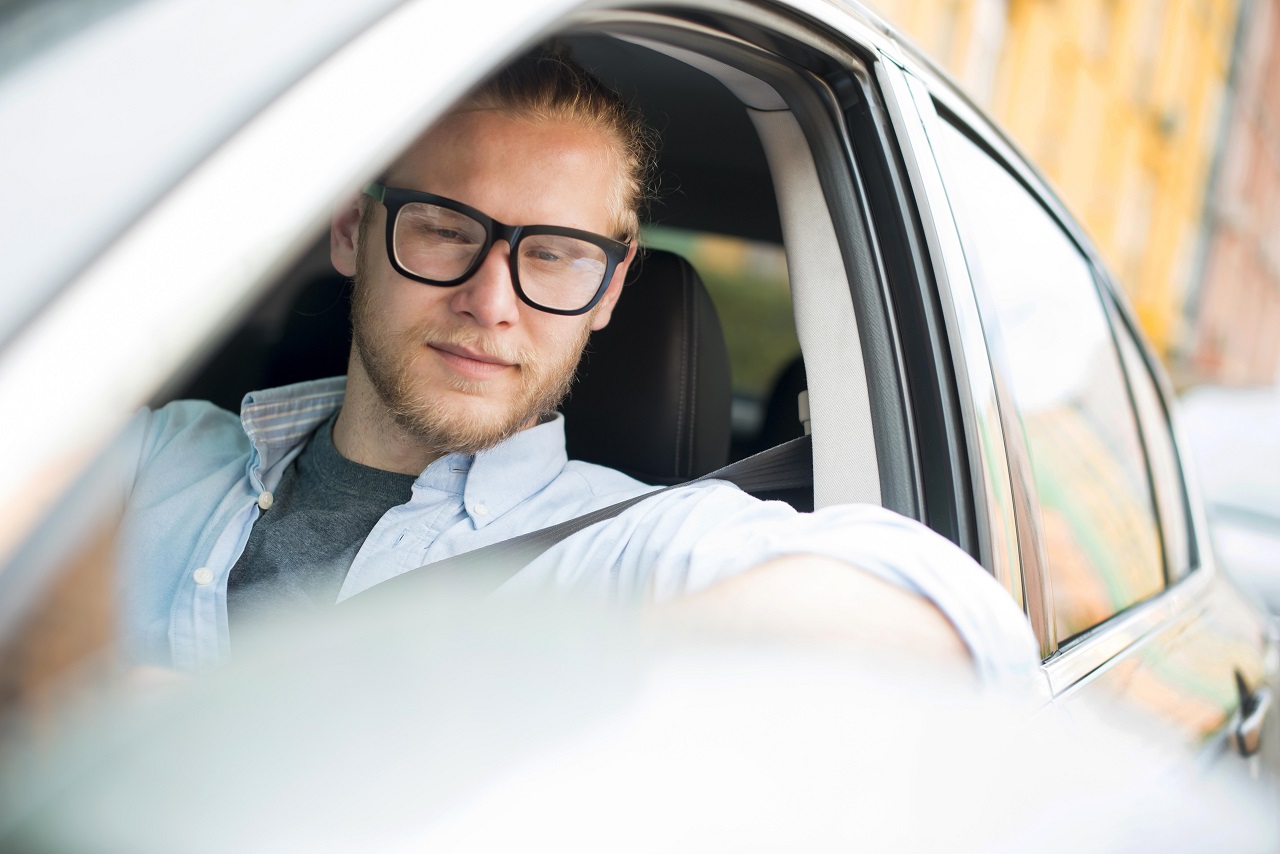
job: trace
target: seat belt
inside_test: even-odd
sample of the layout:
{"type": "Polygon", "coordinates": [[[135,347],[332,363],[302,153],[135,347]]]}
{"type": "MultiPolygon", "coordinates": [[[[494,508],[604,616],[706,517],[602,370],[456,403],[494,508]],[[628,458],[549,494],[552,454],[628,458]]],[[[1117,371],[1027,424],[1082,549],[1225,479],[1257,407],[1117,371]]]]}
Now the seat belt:
{"type": "Polygon", "coordinates": [[[747,493],[808,487],[812,485],[812,436],[805,435],[740,460],[698,478],[651,491],[554,525],[409,570],[356,595],[347,601],[359,598],[377,590],[407,591],[410,585],[421,586],[451,582],[480,586],[489,592],[496,589],[552,547],[571,535],[599,522],[610,519],[641,502],[664,492],[708,480],[729,481],[747,493]]]}

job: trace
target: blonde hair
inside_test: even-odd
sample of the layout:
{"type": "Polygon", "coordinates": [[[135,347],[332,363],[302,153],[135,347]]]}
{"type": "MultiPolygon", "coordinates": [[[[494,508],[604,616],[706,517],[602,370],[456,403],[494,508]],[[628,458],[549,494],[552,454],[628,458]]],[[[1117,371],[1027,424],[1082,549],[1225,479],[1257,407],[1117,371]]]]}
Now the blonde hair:
{"type": "Polygon", "coordinates": [[[609,200],[619,238],[634,241],[639,235],[641,211],[649,199],[656,152],[656,136],[636,111],[595,76],[559,50],[541,49],[519,59],[485,82],[463,102],[463,110],[492,110],[510,117],[543,122],[564,122],[602,133],[611,144],[619,174],[613,198],[609,200]]]}

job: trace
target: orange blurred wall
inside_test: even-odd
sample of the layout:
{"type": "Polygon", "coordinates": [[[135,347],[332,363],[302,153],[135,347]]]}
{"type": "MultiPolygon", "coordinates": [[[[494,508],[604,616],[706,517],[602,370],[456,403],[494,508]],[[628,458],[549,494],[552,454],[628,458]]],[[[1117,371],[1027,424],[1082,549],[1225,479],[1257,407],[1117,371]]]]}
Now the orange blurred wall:
{"type": "MultiPolygon", "coordinates": [[[[1229,331],[1256,317],[1259,286],[1254,285],[1247,306],[1228,294],[1226,310],[1209,298],[1222,265],[1239,267],[1239,257],[1217,262],[1212,204],[1222,166],[1215,167],[1215,153],[1228,150],[1241,67],[1232,72],[1239,24],[1275,19],[1276,0],[918,0],[878,0],[871,7],[910,36],[1010,133],[1019,146],[1045,173],[1090,234],[1129,297],[1149,337],[1165,359],[1196,379],[1214,379],[1213,366],[1196,357],[1203,334],[1198,313],[1202,307],[1226,316],[1229,331]]],[[[1254,382],[1274,378],[1279,347],[1246,336],[1240,347],[1257,351],[1254,382]]],[[[1271,221],[1280,227],[1280,191],[1271,190],[1271,221]]],[[[1280,86],[1280,71],[1272,60],[1269,90],[1273,101],[1280,86]]],[[[1280,276],[1268,283],[1280,313],[1280,276]]],[[[1280,162],[1272,139],[1270,164],[1274,174],[1280,162]]],[[[1272,324],[1270,339],[1280,339],[1280,326],[1272,324]]]]}

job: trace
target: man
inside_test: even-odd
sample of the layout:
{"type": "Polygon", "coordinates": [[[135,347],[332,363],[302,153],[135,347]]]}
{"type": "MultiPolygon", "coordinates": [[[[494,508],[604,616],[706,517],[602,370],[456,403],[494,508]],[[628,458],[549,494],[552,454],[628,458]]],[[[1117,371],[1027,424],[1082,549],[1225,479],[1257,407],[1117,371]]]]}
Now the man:
{"type": "MultiPolygon", "coordinates": [[[[645,132],[618,98],[581,69],[545,54],[516,64],[431,128],[375,185],[334,214],[330,252],[336,270],[355,279],[352,352],[347,376],[247,395],[240,419],[206,404],[180,402],[140,416],[132,434],[139,447],[122,534],[126,643],[136,660],[189,670],[225,661],[241,626],[263,614],[329,606],[413,568],[571,518],[649,489],[610,469],[566,460],[558,403],[568,389],[588,335],[609,323],[637,248],[639,208],[651,156],[645,132]]],[[[710,482],[666,492],[561,542],[516,575],[501,591],[505,595],[555,588],[613,602],[669,603],[668,614],[778,632],[913,649],[927,658],[953,664],[970,658],[979,676],[993,682],[1034,668],[1034,650],[1026,623],[1005,593],[970,559],[922,526],[873,507],[839,507],[803,515],[782,504],[760,502],[723,483],[710,482]]]]}

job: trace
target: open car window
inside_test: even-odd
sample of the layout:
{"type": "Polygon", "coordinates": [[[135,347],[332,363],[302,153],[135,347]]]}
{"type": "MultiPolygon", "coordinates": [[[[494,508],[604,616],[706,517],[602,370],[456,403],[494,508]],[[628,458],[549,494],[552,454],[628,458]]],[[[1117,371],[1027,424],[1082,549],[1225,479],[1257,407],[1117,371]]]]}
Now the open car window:
{"type": "MultiPolygon", "coordinates": [[[[859,210],[828,210],[827,199],[857,205],[858,187],[840,129],[838,98],[820,75],[848,68],[849,56],[819,56],[796,44],[789,59],[680,21],[630,23],[623,17],[603,29],[581,28],[565,35],[580,60],[641,105],[663,138],[658,199],[649,216],[648,244],[689,249],[686,255],[708,282],[732,348],[737,400],[733,458],[803,432],[797,392],[807,390],[814,441],[814,485],[797,504],[802,510],[838,501],[881,501],[876,430],[862,363],[863,349],[850,291],[849,226],[865,227],[859,210]],[[773,416],[783,423],[777,435],[767,433],[773,416]],[[817,358],[802,360],[802,347],[817,358]]],[[[246,164],[240,182],[259,178],[253,210],[278,215],[276,222],[242,221],[244,245],[204,252],[200,265],[177,264],[159,281],[130,281],[124,270],[152,252],[168,258],[191,257],[180,230],[199,212],[206,222],[223,203],[242,211],[246,198],[218,184],[221,160],[192,178],[199,186],[176,194],[152,213],[121,258],[98,277],[105,289],[148,308],[118,330],[135,346],[151,327],[166,329],[165,343],[117,396],[150,389],[143,399],[153,407],[181,398],[208,399],[234,412],[247,390],[341,372],[345,362],[348,286],[328,268],[325,225],[332,202],[362,185],[423,128],[420,124],[370,125],[367,138],[339,140],[331,151],[327,182],[277,202],[277,190],[265,178],[289,143],[319,132],[314,120],[289,113],[287,102],[264,120],[277,137],[267,141],[236,138],[246,164]],[[157,321],[167,303],[150,305],[164,284],[171,302],[197,291],[189,321],[157,321]],[[300,318],[325,345],[302,353],[287,344],[300,318]],[[252,272],[236,259],[256,258],[252,272]],[[234,292],[224,284],[233,279],[243,285],[234,292]]],[[[113,655],[113,611],[120,595],[112,565],[114,503],[85,509],[91,491],[75,488],[54,511],[63,527],[48,527],[17,551],[9,588],[5,685],[9,698],[28,698],[59,675],[113,655]]],[[[419,96],[419,111],[434,114],[462,92],[469,76],[460,73],[457,83],[419,96]]],[[[309,164],[279,186],[286,196],[324,165],[309,164]]],[[[320,97],[334,77],[320,73],[300,99],[320,97]]],[[[348,61],[375,62],[380,52],[369,45],[348,61]]],[[[408,9],[397,26],[418,27],[408,9]]],[[[769,29],[759,24],[753,32],[764,42],[769,29]]]]}

